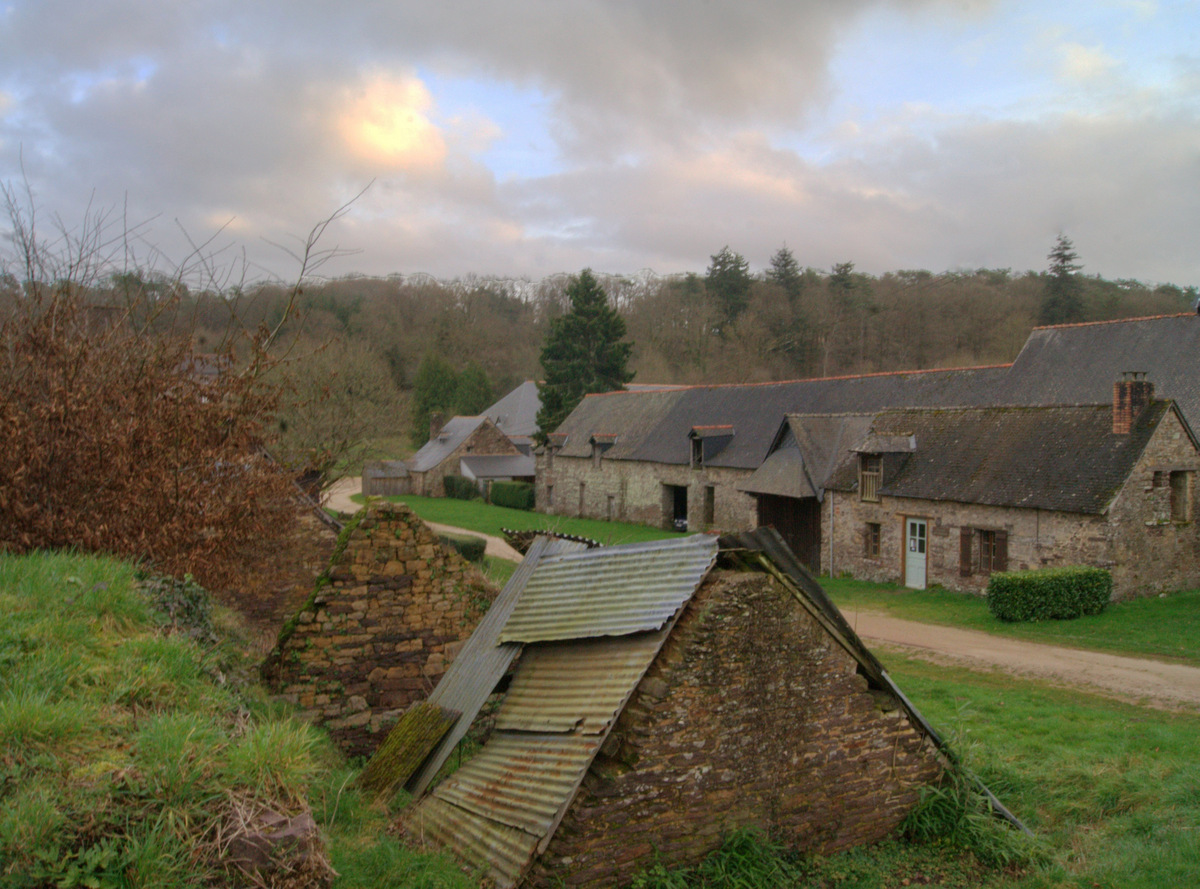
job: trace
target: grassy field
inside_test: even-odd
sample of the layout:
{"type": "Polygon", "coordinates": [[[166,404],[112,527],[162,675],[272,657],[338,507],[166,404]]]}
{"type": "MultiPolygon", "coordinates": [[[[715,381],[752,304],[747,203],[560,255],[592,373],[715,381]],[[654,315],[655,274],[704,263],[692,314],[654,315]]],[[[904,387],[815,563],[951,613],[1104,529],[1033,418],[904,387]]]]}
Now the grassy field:
{"type": "Polygon", "coordinates": [[[842,611],[875,611],[910,620],[973,629],[1018,639],[1200,665],[1200,591],[1177,592],[1170,595],[1110,604],[1103,613],[1067,621],[1005,623],[991,616],[984,598],[940,589],[912,590],[893,584],[876,584],[844,578],[820,578],[822,585],[842,611]]]}
{"type": "MultiPolygon", "coordinates": [[[[393,812],[366,802],[351,786],[357,770],[341,758],[324,733],[292,720],[286,707],[268,702],[243,654],[232,617],[209,613],[194,588],[174,581],[140,592],[128,564],[81,556],[0,557],[0,829],[0,889],[49,885],[110,887],[197,886],[232,882],[213,845],[213,836],[236,829],[238,812],[251,803],[293,814],[311,807],[340,887],[420,886],[465,889],[481,885],[444,856],[418,853],[387,835],[393,812]]],[[[645,889],[689,886],[818,889],[900,889],[905,886],[1128,889],[1200,886],[1200,716],[1143,709],[1010,676],[945,668],[886,654],[888,670],[916,705],[1009,807],[1037,833],[1041,852],[1031,865],[1002,867],[979,862],[971,847],[993,856],[996,850],[954,832],[932,843],[898,840],[824,859],[802,857],[741,836],[696,872],[655,871],[639,879],[645,889]]]]}
{"type": "Polygon", "coordinates": [[[108,889],[252,884],[223,859],[221,845],[245,833],[245,819],[263,808],[291,816],[310,809],[327,840],[325,850],[308,859],[314,886],[329,862],[340,873],[337,887],[425,886],[458,889],[479,885],[445,856],[416,855],[385,835],[390,822],[388,811],[367,805],[349,784],[355,775],[323,732],[291,719],[289,708],[270,703],[255,681],[258,672],[244,657],[232,616],[211,613],[204,592],[189,583],[161,582],[148,594],[136,587],[131,566],[106,559],[68,555],[37,555],[20,558],[0,556],[0,775],[0,887],[90,887],[108,889]]]}
{"type": "MultiPolygon", "coordinates": [[[[502,528],[518,530],[547,530],[595,539],[606,545],[654,540],[682,536],[674,532],[637,525],[551,515],[490,505],[479,501],[467,501],[448,498],[433,498],[406,495],[383,499],[406,504],[424,520],[453,526],[502,538],[502,528]]],[[[352,499],[360,503],[366,502],[362,495],[355,495],[352,499]]]]}

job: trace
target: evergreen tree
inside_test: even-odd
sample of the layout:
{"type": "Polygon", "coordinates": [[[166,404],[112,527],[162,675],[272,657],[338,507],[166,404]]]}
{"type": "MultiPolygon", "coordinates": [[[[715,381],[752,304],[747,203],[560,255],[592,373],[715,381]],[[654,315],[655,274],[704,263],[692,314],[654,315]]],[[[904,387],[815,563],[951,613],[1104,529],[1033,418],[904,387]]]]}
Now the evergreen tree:
{"type": "Polygon", "coordinates": [[[459,376],[458,380],[455,403],[455,411],[456,415],[474,416],[483,412],[495,400],[491,383],[484,369],[476,361],[471,361],[459,376]]]}
{"type": "Polygon", "coordinates": [[[1070,239],[1060,233],[1054,247],[1047,257],[1050,261],[1044,296],[1039,310],[1039,321],[1043,324],[1071,323],[1083,320],[1082,281],[1075,275],[1083,267],[1076,262],[1077,257],[1070,239]]]}
{"type": "Polygon", "coordinates": [[[418,369],[414,382],[413,399],[412,438],[413,444],[419,447],[428,441],[430,417],[433,412],[452,413],[456,406],[459,384],[458,375],[450,365],[433,353],[426,353],[418,369]]]}
{"type": "Polygon", "coordinates": [[[711,264],[706,271],[705,283],[708,292],[715,302],[719,313],[724,322],[730,324],[736,321],[749,305],[749,296],[753,280],[749,272],[748,260],[725,245],[719,253],[711,256],[711,264]]]}
{"type": "Polygon", "coordinates": [[[542,407],[538,414],[539,440],[544,444],[547,434],[557,428],[586,394],[619,390],[634,377],[626,367],[633,344],[621,342],[626,333],[626,323],[610,305],[606,293],[588,268],[572,279],[566,292],[572,306],[567,313],[551,321],[540,357],[545,379],[538,385],[542,407]]]}
{"type": "Polygon", "coordinates": [[[784,291],[790,303],[795,303],[799,298],[802,292],[804,283],[802,270],[791,251],[785,245],[773,255],[770,261],[770,267],[766,273],[767,280],[776,284],[784,291]]]}

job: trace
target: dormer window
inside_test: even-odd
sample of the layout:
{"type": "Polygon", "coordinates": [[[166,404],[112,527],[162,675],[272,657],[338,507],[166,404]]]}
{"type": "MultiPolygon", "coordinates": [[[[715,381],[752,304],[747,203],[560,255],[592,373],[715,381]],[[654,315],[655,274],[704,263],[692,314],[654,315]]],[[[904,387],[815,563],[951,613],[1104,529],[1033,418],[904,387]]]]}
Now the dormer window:
{"type": "Polygon", "coordinates": [[[703,439],[697,437],[693,437],[690,442],[691,446],[691,457],[690,462],[693,469],[701,468],[703,464],[703,439]]]}
{"type": "Polygon", "coordinates": [[[859,465],[859,488],[860,500],[867,502],[879,502],[880,498],[879,492],[882,474],[882,458],[880,454],[861,454],[859,465]]]}
{"type": "Polygon", "coordinates": [[[706,462],[720,454],[732,440],[734,435],[734,429],[732,425],[706,425],[692,427],[688,435],[690,443],[690,462],[691,468],[696,469],[702,468],[706,462]]]}

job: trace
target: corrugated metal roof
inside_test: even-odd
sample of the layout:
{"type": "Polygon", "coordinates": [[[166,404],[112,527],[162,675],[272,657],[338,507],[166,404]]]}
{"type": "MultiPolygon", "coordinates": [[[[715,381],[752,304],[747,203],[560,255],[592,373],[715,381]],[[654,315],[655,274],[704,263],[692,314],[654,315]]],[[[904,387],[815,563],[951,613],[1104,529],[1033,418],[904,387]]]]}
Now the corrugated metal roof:
{"type": "Polygon", "coordinates": [[[462,713],[460,719],[406,786],[417,797],[427,788],[439,769],[465,735],[472,721],[507,670],[521,647],[515,644],[499,644],[499,635],[528,580],[541,560],[548,555],[586,549],[585,544],[557,539],[541,538],[533,543],[525,557],[464,646],[452,662],[428,700],[431,704],[462,713]]]}
{"type": "Polygon", "coordinates": [[[561,810],[573,796],[603,739],[601,735],[561,734],[532,734],[517,732],[496,732],[485,746],[460,769],[432,791],[436,798],[493,821],[528,832],[539,840],[550,832],[561,810]]]}
{"type": "Polygon", "coordinates": [[[440,846],[452,848],[456,855],[471,865],[485,870],[500,889],[514,885],[536,850],[539,838],[529,833],[480,816],[431,796],[425,799],[413,814],[408,826],[409,831],[424,841],[440,846]]]}
{"type": "Polygon", "coordinates": [[[539,642],[623,635],[660,629],[689,600],[715,559],[718,542],[714,535],[696,535],[686,538],[601,548],[543,559],[527,583],[500,636],[500,642],[539,642]]]}
{"type": "Polygon", "coordinates": [[[496,716],[496,729],[535,732],[559,731],[598,734],[610,727],[630,694],[653,661],[666,636],[665,631],[612,638],[531,646],[525,650],[520,666],[496,716]]]}

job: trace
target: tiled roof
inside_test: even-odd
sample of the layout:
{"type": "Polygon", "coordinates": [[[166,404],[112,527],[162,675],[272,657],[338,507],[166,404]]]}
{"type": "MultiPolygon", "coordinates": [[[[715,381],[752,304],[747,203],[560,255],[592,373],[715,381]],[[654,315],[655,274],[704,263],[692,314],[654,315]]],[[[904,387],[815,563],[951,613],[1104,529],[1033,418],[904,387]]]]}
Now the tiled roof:
{"type": "Polygon", "coordinates": [[[410,472],[426,472],[439,465],[488,418],[481,416],[456,416],[447,421],[438,434],[429,440],[411,459],[408,464],[410,472]]]}
{"type": "Polygon", "coordinates": [[[531,380],[524,382],[481,413],[492,420],[503,433],[511,438],[533,436],[538,430],[536,418],[541,406],[537,383],[531,380]]]}
{"type": "Polygon", "coordinates": [[[688,433],[695,427],[732,426],[737,431],[725,448],[705,465],[756,470],[763,462],[786,413],[832,414],[873,412],[885,407],[907,405],[948,406],[993,403],[1006,366],[881,374],[760,384],[701,386],[654,392],[622,392],[586,397],[557,430],[568,435],[562,455],[582,458],[590,455],[589,438],[595,431],[617,433],[620,438],[604,459],[622,459],[684,465],[691,461],[688,433]]]}
{"type": "MultiPolygon", "coordinates": [[[[1097,405],[888,410],[877,415],[871,429],[871,436],[914,436],[916,449],[910,453],[893,455],[886,460],[879,493],[885,496],[1055,510],[1088,514],[1103,514],[1129,475],[1163,417],[1172,409],[1169,400],[1153,401],[1134,423],[1129,435],[1113,434],[1111,405],[1097,405]]],[[[849,454],[839,465],[827,487],[834,490],[857,490],[857,454],[849,454]]]]}
{"type": "Polygon", "coordinates": [[[1187,420],[1193,425],[1200,424],[1200,315],[1187,314],[1035,328],[1005,378],[999,397],[993,403],[1028,404],[1079,404],[1111,401],[1113,386],[1125,371],[1143,371],[1154,385],[1156,396],[1174,399],[1187,420]]]}

